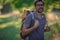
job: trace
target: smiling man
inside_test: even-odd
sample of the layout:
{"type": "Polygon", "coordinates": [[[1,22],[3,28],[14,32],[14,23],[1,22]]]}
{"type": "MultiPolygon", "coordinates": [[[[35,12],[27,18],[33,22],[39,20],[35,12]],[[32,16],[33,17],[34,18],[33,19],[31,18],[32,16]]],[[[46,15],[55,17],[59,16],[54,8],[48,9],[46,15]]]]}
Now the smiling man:
{"type": "MultiPolygon", "coordinates": [[[[22,33],[23,37],[24,36],[29,34],[28,38],[29,36],[29,38],[25,40],[44,40],[44,28],[46,23],[46,19],[44,13],[43,12],[44,6],[44,2],[42,1],[36,0],[38,1],[35,1],[34,5],[36,10],[37,11],[33,12],[34,20],[35,20],[34,25],[30,27],[31,22],[32,18],[32,15],[30,14],[27,16],[23,26],[22,33]]],[[[33,23],[32,22],[32,24],[33,24],[33,23]]]]}

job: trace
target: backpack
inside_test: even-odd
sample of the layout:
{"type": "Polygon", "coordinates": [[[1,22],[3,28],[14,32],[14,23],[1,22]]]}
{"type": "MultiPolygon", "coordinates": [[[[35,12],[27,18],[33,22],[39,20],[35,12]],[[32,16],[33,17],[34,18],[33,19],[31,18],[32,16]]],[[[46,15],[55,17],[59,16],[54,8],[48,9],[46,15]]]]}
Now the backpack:
{"type": "MultiPolygon", "coordinates": [[[[30,27],[33,26],[35,21],[34,20],[33,12],[30,12],[31,16],[32,14],[32,19],[30,25],[30,27]],[[32,25],[32,23],[33,23],[33,24],[32,25]]],[[[28,35],[29,37],[29,34],[25,36],[22,36],[22,32],[20,32],[20,35],[21,39],[25,39],[28,35]]],[[[24,22],[23,21],[20,29],[20,31],[22,31],[23,26],[24,22]]],[[[28,13],[28,15],[29,15],[29,14],[28,13]]]]}

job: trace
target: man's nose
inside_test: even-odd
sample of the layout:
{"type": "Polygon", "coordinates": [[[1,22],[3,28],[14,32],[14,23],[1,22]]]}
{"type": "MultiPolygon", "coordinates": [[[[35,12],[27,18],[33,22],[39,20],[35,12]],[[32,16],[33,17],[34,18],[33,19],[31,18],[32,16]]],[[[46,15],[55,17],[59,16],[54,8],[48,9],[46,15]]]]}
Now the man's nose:
{"type": "Polygon", "coordinates": [[[43,6],[38,6],[41,8],[43,8],[43,6]]]}

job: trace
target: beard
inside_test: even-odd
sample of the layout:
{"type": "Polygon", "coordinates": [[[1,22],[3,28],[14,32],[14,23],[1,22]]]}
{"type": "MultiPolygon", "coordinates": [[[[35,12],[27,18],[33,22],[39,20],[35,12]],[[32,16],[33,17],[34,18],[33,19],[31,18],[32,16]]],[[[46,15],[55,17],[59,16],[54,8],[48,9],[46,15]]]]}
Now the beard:
{"type": "Polygon", "coordinates": [[[38,10],[38,13],[42,13],[44,11],[42,10],[38,10]]]}
{"type": "Polygon", "coordinates": [[[43,12],[43,8],[41,8],[37,10],[38,13],[42,13],[43,12]]]}

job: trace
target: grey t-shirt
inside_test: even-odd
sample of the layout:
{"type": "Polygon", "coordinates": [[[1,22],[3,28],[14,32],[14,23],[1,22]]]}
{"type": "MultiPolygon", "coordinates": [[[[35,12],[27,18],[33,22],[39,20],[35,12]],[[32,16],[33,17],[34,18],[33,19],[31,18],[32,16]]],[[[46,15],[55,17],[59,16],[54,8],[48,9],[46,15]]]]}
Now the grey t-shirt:
{"type": "MultiPolygon", "coordinates": [[[[37,29],[32,31],[29,36],[29,40],[44,40],[44,28],[46,23],[46,19],[45,14],[42,13],[42,18],[38,18],[37,13],[35,11],[33,14],[35,20],[38,20],[40,24],[38,28],[37,29]]],[[[24,23],[26,26],[31,27],[29,25],[31,24],[32,16],[30,13],[26,18],[25,22],[24,23]]]]}

